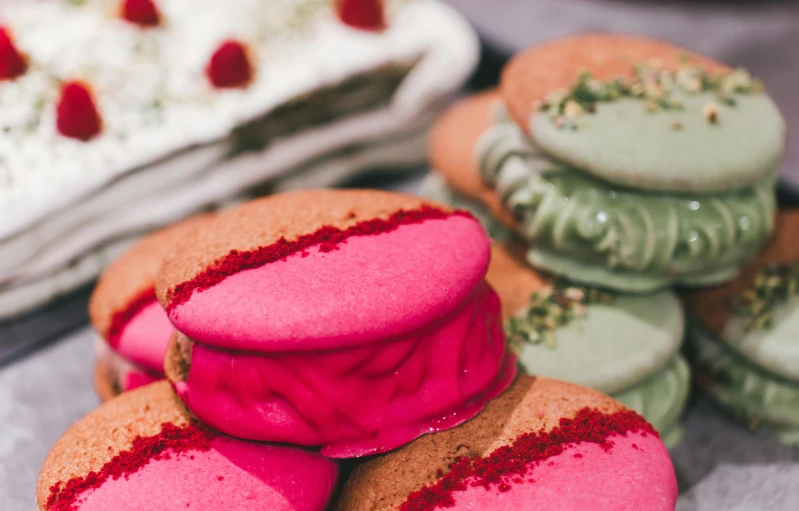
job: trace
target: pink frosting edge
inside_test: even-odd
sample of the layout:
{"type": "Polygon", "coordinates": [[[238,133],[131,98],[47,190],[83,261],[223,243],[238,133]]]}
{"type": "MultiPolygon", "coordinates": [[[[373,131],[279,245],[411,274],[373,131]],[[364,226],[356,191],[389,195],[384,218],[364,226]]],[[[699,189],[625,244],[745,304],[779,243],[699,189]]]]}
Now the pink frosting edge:
{"type": "Polygon", "coordinates": [[[520,483],[512,483],[508,492],[501,492],[495,487],[489,490],[482,487],[470,487],[466,491],[453,493],[455,504],[452,511],[481,509],[485,510],[520,511],[531,509],[545,509],[553,511],[570,511],[576,509],[589,509],[623,511],[673,511],[677,503],[678,487],[673,465],[666,447],[657,436],[640,432],[631,432],[624,435],[612,435],[613,447],[607,452],[597,444],[586,442],[571,445],[561,454],[548,459],[533,468],[520,483]]]}
{"type": "Polygon", "coordinates": [[[277,262],[234,274],[209,289],[194,293],[189,301],[170,310],[169,318],[176,328],[191,338],[204,343],[229,349],[260,351],[280,351],[318,349],[357,345],[404,334],[417,329],[454,309],[483,280],[490,258],[490,241],[481,225],[471,217],[457,215],[441,219],[432,219],[416,224],[403,225],[391,232],[369,236],[353,236],[330,252],[321,252],[318,245],[277,262]],[[413,285],[399,285],[403,282],[413,282],[413,285]]]}
{"type": "Polygon", "coordinates": [[[108,480],[101,486],[81,496],[80,511],[91,511],[155,509],[172,509],[178,501],[188,509],[207,510],[230,510],[251,509],[253,505],[275,511],[323,511],[333,494],[338,478],[338,467],[336,463],[316,453],[294,447],[252,443],[226,437],[219,437],[211,441],[211,450],[207,452],[191,451],[152,461],[128,477],[108,480]]]}
{"type": "Polygon", "coordinates": [[[163,374],[164,359],[170,339],[174,329],[166,313],[154,297],[153,301],[138,310],[123,327],[113,349],[124,358],[152,372],[163,374]]]}

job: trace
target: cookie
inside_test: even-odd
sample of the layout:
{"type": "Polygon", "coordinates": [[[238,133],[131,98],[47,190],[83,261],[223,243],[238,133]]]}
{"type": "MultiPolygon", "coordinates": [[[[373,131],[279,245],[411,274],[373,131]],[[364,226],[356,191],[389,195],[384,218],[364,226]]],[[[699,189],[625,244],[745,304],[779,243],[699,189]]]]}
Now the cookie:
{"type": "Polygon", "coordinates": [[[37,485],[36,500],[40,511],[67,511],[165,509],[190,509],[201,511],[254,508],[287,511],[322,511],[332,496],[339,471],[334,462],[314,452],[292,447],[243,441],[226,436],[198,422],[185,408],[166,382],[157,382],[112,399],[71,426],[55,444],[43,464],[37,485]]]}
{"type": "Polygon", "coordinates": [[[536,509],[559,510],[593,509],[634,510],[673,510],[676,504],[677,483],[669,455],[657,434],[641,416],[612,399],[590,389],[541,377],[519,376],[511,388],[489,404],[481,414],[457,428],[423,437],[398,450],[370,460],[358,466],[346,484],[341,497],[341,508],[353,511],[431,511],[435,509],[536,509]]]}
{"type": "Polygon", "coordinates": [[[678,352],[683,341],[684,321],[682,307],[676,294],[669,290],[643,296],[630,296],[552,279],[535,271],[524,262],[523,251],[517,246],[496,243],[492,248],[492,258],[486,279],[495,288],[503,304],[503,317],[511,348],[518,356],[520,366],[526,373],[568,381],[596,389],[610,395],[643,415],[661,434],[668,445],[676,443],[681,437],[680,417],[687,401],[690,385],[690,376],[686,362],[678,352]]]}
{"type": "Polygon", "coordinates": [[[97,339],[95,343],[95,366],[93,383],[96,392],[101,401],[106,401],[124,392],[129,391],[162,379],[164,376],[162,371],[149,370],[139,365],[132,363],[115,352],[101,339],[97,339]]]}
{"type": "Polygon", "coordinates": [[[227,433],[242,438],[322,446],[323,454],[334,457],[357,457],[395,448],[430,430],[451,427],[476,414],[486,402],[506,388],[515,373],[514,359],[505,349],[498,298],[484,280],[490,253],[490,239],[472,215],[415,197],[386,192],[359,190],[311,190],[287,193],[256,200],[217,215],[206,228],[192,232],[163,262],[156,286],[158,298],[178,332],[168,364],[177,363],[172,380],[180,396],[200,419],[227,433]]]}
{"type": "Polygon", "coordinates": [[[111,378],[113,387],[125,391],[141,384],[136,374],[149,375],[156,377],[163,375],[163,360],[169,338],[174,328],[155,297],[155,281],[158,270],[165,255],[172,251],[179,240],[193,230],[202,228],[212,215],[197,215],[145,237],[105,269],[89,301],[89,314],[93,326],[99,335],[119,356],[115,357],[104,351],[98,353],[98,359],[102,359],[105,369],[112,371],[111,378]],[[128,376],[134,374],[133,380],[128,376]]]}
{"type": "Polygon", "coordinates": [[[649,293],[675,284],[703,286],[726,282],[735,277],[742,262],[754,256],[772,232],[776,202],[773,178],[750,187],[716,194],[646,193],[601,181],[552,157],[525,135],[516,123],[509,118],[502,99],[489,95],[462,100],[438,124],[431,139],[430,154],[436,170],[456,193],[481,202],[502,224],[511,228],[530,247],[526,258],[538,269],[576,281],[629,293],[649,293]],[[482,130],[482,136],[471,133],[482,130]]]}
{"type": "Polygon", "coordinates": [[[696,368],[698,384],[709,396],[753,428],[762,427],[775,433],[780,440],[799,446],[799,355],[795,348],[795,335],[799,326],[799,301],[797,297],[799,250],[796,240],[799,233],[799,211],[783,210],[777,216],[775,236],[754,261],[746,266],[738,279],[722,287],[683,293],[683,299],[689,315],[688,352],[696,368]]]}
{"type": "Polygon", "coordinates": [[[758,83],[743,70],[731,71],[727,66],[667,42],[634,36],[611,34],[582,34],[549,41],[516,55],[504,70],[501,80],[502,95],[512,117],[548,155],[605,181],[629,188],[686,193],[712,193],[748,187],[775,175],[785,149],[786,124],[778,108],[758,83]]]}

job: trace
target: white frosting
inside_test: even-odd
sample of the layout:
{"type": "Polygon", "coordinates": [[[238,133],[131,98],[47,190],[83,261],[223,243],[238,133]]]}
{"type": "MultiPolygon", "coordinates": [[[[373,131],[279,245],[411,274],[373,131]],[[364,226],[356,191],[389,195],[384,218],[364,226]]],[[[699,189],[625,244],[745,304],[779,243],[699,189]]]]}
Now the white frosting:
{"type": "Polygon", "coordinates": [[[0,120],[10,130],[0,140],[0,209],[3,213],[0,239],[9,237],[137,167],[146,166],[181,149],[225,138],[239,124],[262,115],[296,97],[391,62],[405,61],[432,52],[397,92],[396,105],[409,118],[460,84],[473,67],[476,48],[471,31],[454,11],[431,0],[414,1],[393,12],[387,31],[377,35],[345,27],[326,6],[300,35],[287,35],[280,22],[290,15],[288,5],[317,5],[312,1],[210,0],[161,0],[157,3],[164,14],[166,29],[145,30],[110,15],[109,8],[117,3],[91,2],[78,8],[66,1],[12,2],[0,15],[13,32],[19,48],[30,56],[31,69],[18,80],[0,83],[0,120]],[[54,115],[59,79],[81,78],[92,85],[104,123],[102,135],[86,143],[58,135],[54,115]],[[219,43],[232,36],[248,42],[254,50],[256,79],[246,90],[213,90],[204,75],[204,66],[219,43]],[[25,128],[41,107],[37,126],[25,128]],[[159,98],[160,109],[153,109],[154,99],[159,98]]]}
{"type": "MultiPolygon", "coordinates": [[[[179,194],[172,189],[144,198],[134,206],[112,214],[113,201],[106,204],[110,209],[108,215],[98,215],[94,220],[67,234],[58,250],[43,251],[22,267],[22,273],[32,275],[0,286],[0,320],[23,313],[92,281],[107,264],[118,257],[131,246],[138,236],[155,226],[167,224],[194,210],[193,205],[199,197],[214,189],[217,180],[206,179],[183,185],[179,194]]],[[[350,177],[360,169],[373,168],[387,169],[421,165],[425,137],[423,129],[407,136],[393,136],[383,143],[377,142],[352,154],[346,153],[330,157],[290,174],[286,181],[276,182],[276,189],[285,190],[296,188],[326,186],[350,177]]],[[[232,161],[228,168],[246,182],[246,174],[261,173],[260,157],[253,157],[248,162],[232,161]]],[[[239,195],[222,201],[219,206],[228,207],[247,199],[245,195],[239,195]]],[[[213,172],[212,176],[223,176],[224,172],[213,172]]]]}
{"type": "MultiPolygon", "coordinates": [[[[36,130],[0,137],[0,306],[0,318],[19,313],[91,280],[103,265],[90,254],[83,259],[92,260],[91,271],[77,272],[65,265],[110,242],[162,226],[199,209],[218,204],[272,178],[307,165],[309,161],[348,147],[391,140],[388,144],[313,165],[283,187],[328,185],[358,169],[374,165],[393,166],[418,163],[424,155],[418,136],[447,97],[457,90],[476,66],[479,42],[468,24],[452,9],[432,0],[418,0],[395,10],[385,34],[362,33],[344,26],[325,7],[302,38],[280,37],[258,52],[258,79],[245,91],[215,91],[207,83],[201,71],[212,49],[225,37],[223,28],[208,28],[210,12],[218,13],[220,8],[249,13],[272,8],[257,0],[228,2],[162,0],[158,2],[167,20],[181,20],[180,11],[192,18],[192,27],[158,35],[109,17],[93,3],[78,9],[53,0],[33,3],[22,2],[0,15],[12,28],[19,47],[31,55],[33,67],[21,80],[0,83],[0,122],[25,119],[24,105],[35,103],[36,83],[44,83],[43,69],[52,64],[60,77],[78,76],[93,83],[104,120],[103,135],[85,144],[56,134],[51,97],[36,130]],[[259,117],[292,98],[392,62],[396,62],[424,56],[399,87],[389,107],[353,116],[287,137],[260,151],[228,158],[232,147],[231,128],[252,117],[259,117]],[[111,64],[130,58],[132,40],[181,47],[184,53],[173,55],[182,72],[165,72],[174,100],[163,99],[161,125],[148,126],[141,109],[154,78],[146,63],[105,67],[87,65],[86,60],[111,64]],[[61,30],[72,35],[61,52],[48,45],[61,30]],[[79,52],[76,48],[96,47],[101,36],[110,38],[102,50],[79,52]],[[128,73],[143,89],[127,85],[113,89],[128,73]],[[215,42],[192,45],[185,41],[212,39],[219,34],[215,42]],[[202,20],[194,24],[195,11],[203,10],[202,20]],[[121,131],[129,133],[123,140],[113,134],[121,131]],[[188,84],[182,77],[192,75],[197,79],[188,84]],[[44,34],[43,23],[53,31],[44,34]]],[[[254,16],[234,15],[228,17],[249,28],[232,34],[251,42],[254,16]]],[[[321,3],[315,0],[282,1],[277,4],[321,3]]]]}

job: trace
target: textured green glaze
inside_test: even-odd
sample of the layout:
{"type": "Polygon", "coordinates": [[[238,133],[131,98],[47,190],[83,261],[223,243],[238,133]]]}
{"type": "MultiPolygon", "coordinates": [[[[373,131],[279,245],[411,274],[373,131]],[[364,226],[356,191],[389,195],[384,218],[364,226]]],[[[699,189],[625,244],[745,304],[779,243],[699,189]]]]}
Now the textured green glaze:
{"type": "Polygon", "coordinates": [[[713,399],[751,427],[765,426],[775,431],[781,431],[786,439],[799,425],[799,385],[771,374],[756,366],[752,362],[742,358],[715,339],[703,329],[691,321],[688,330],[688,353],[692,363],[697,367],[697,372],[702,376],[697,380],[703,388],[713,399]]]}
{"type": "Polygon", "coordinates": [[[732,349],[745,358],[749,359],[769,372],[791,381],[799,385],[799,297],[794,297],[790,301],[776,307],[773,313],[773,326],[769,328],[755,329],[747,331],[739,318],[731,317],[721,335],[721,340],[732,349]]]}
{"type": "Polygon", "coordinates": [[[678,354],[672,358],[666,366],[646,379],[622,391],[612,394],[615,399],[644,416],[660,433],[666,445],[670,447],[679,443],[682,437],[682,428],[680,424],[680,419],[688,398],[690,387],[690,371],[684,358],[678,354]]]}
{"type": "Polygon", "coordinates": [[[753,186],[733,191],[708,195],[645,192],[616,186],[554,161],[523,137],[512,121],[499,122],[485,133],[478,143],[477,155],[484,180],[497,191],[506,206],[520,223],[522,237],[533,247],[528,258],[537,267],[573,280],[630,292],[647,292],[676,283],[691,285],[706,285],[725,281],[734,277],[741,262],[753,256],[772,232],[776,203],[774,190],[776,182],[772,175],[753,186]]]}
{"type": "Polygon", "coordinates": [[[753,185],[772,175],[783,156],[786,136],[785,122],[771,98],[765,94],[734,94],[735,105],[722,103],[713,92],[685,94],[680,98],[685,108],[648,112],[646,101],[634,98],[625,98],[596,105],[596,113],[583,113],[575,121],[578,129],[563,129],[542,111],[532,115],[530,126],[535,142],[548,154],[603,180],[623,186],[650,190],[701,193],[724,191],[753,185]],[[712,103],[718,111],[718,121],[711,124],[702,111],[712,103]]]}
{"type": "Polygon", "coordinates": [[[557,329],[554,336],[554,349],[543,343],[514,345],[521,367],[528,373],[574,382],[610,394],[622,391],[642,381],[661,369],[678,351],[683,339],[684,319],[681,304],[673,292],[663,291],[646,297],[619,296],[610,304],[594,304],[587,306],[585,315],[557,329]]]}

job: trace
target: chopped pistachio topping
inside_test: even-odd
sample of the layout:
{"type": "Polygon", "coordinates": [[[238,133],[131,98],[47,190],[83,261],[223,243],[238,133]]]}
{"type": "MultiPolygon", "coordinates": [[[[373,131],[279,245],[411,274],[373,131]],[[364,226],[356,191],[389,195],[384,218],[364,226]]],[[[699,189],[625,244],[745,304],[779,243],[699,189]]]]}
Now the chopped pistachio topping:
{"type": "Polygon", "coordinates": [[[555,330],[568,324],[575,319],[585,316],[587,304],[612,303],[614,295],[598,289],[580,286],[559,280],[533,293],[530,297],[528,306],[515,316],[509,319],[505,325],[506,334],[512,347],[518,348],[526,342],[534,344],[544,343],[551,347],[555,347],[555,330]]]}
{"type": "Polygon", "coordinates": [[[703,114],[705,118],[709,123],[714,124],[718,123],[718,107],[715,102],[708,102],[703,108],[703,114]]]}
{"type": "MultiPolygon", "coordinates": [[[[621,98],[635,98],[644,101],[647,112],[654,113],[658,111],[685,108],[680,97],[705,92],[713,92],[717,97],[719,102],[729,106],[736,106],[734,94],[754,94],[764,91],[762,83],[754,78],[744,69],[740,68],[722,74],[712,75],[701,69],[688,64],[675,71],[667,70],[652,62],[643,62],[634,67],[636,78],[632,81],[619,78],[604,82],[594,79],[591,73],[587,71],[581,73],[575,86],[568,90],[564,89],[552,92],[545,100],[536,105],[538,110],[545,112],[559,128],[579,129],[579,119],[582,115],[596,112],[597,104],[611,102],[621,98]]],[[[718,106],[714,103],[709,103],[702,113],[710,123],[718,123],[718,106]]]]}
{"type": "Polygon", "coordinates": [[[760,269],[754,277],[751,287],[733,297],[732,305],[735,316],[741,319],[745,328],[749,330],[768,328],[773,327],[773,315],[776,308],[798,294],[799,294],[799,262],[787,265],[769,265],[760,269]]]}

